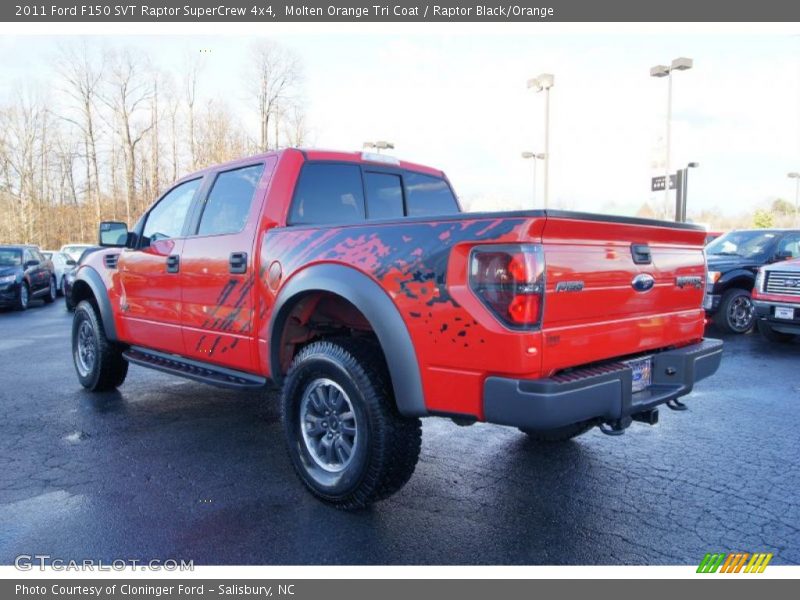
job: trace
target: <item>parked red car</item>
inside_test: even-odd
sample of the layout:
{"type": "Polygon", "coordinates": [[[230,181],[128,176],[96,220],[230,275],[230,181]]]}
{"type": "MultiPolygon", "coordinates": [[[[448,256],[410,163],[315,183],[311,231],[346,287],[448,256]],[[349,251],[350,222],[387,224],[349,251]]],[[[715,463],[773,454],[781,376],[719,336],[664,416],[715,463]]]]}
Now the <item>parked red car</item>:
{"type": "Polygon", "coordinates": [[[621,434],[633,419],[655,424],[659,404],[684,409],[678,398],[689,393],[695,382],[714,373],[720,363],[721,341],[704,339],[705,230],[694,225],[547,210],[463,214],[443,172],[381,155],[288,149],[206,169],[180,180],[160,198],[129,233],[124,223],[102,223],[99,242],[111,248],[91,254],[78,271],[71,298],[78,303],[73,326],[73,356],[80,383],[93,391],[120,386],[130,362],[225,387],[260,389],[270,380],[282,385],[283,422],[289,452],[301,480],[320,498],[344,508],[361,507],[397,492],[412,475],[420,449],[420,416],[447,416],[464,425],[480,421],[516,426],[538,440],[563,441],[597,426],[609,434],[621,434]]]}
{"type": "Polygon", "coordinates": [[[800,334],[800,258],[762,267],[758,273],[752,295],[756,313],[756,324],[759,331],[766,339],[776,342],[789,342],[800,334]]]}

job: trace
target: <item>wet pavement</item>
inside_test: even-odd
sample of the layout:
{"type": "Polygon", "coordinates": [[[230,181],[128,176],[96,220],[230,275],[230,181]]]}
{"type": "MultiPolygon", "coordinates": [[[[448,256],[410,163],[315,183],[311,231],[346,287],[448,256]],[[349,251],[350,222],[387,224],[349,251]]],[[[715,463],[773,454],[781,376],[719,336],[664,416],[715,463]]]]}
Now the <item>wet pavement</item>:
{"type": "Polygon", "coordinates": [[[294,475],[283,447],[275,393],[258,395],[225,391],[133,366],[120,392],[95,395],[82,391],[73,372],[69,338],[71,319],[60,300],[53,305],[36,304],[25,313],[0,311],[0,561],[9,565],[18,554],[47,554],[59,559],[181,559],[206,564],[697,564],[706,552],[774,552],[774,564],[800,564],[800,343],[773,345],[754,335],[727,338],[722,368],[715,377],[697,385],[683,414],[661,409],[661,422],[654,427],[636,423],[620,438],[607,437],[596,430],[559,447],[536,445],[515,429],[482,424],[462,428],[442,419],[424,420],[422,456],[415,475],[401,493],[365,511],[344,514],[311,498],[294,475]]]}

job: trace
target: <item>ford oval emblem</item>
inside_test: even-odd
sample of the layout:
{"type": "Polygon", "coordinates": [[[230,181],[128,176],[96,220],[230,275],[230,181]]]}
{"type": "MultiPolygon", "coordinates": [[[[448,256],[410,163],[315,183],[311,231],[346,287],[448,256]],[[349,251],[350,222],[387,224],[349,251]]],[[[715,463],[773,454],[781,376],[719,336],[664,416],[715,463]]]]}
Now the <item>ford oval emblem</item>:
{"type": "Polygon", "coordinates": [[[649,274],[639,274],[633,278],[631,284],[634,289],[639,292],[646,292],[652,289],[655,284],[655,280],[653,276],[649,274]]]}

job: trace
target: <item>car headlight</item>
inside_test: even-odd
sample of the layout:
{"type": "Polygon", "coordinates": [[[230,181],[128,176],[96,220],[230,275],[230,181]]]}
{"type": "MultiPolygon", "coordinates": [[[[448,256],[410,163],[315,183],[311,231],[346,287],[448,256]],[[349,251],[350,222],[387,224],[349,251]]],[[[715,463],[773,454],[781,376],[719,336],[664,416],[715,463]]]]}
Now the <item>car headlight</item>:
{"type": "Polygon", "coordinates": [[[721,272],[715,271],[709,271],[708,274],[708,282],[711,284],[715,284],[719,279],[721,275],[721,272]]]}
{"type": "Polygon", "coordinates": [[[8,284],[13,283],[16,281],[17,276],[15,275],[6,275],[8,276],[4,276],[0,277],[0,285],[4,285],[8,284]]]}

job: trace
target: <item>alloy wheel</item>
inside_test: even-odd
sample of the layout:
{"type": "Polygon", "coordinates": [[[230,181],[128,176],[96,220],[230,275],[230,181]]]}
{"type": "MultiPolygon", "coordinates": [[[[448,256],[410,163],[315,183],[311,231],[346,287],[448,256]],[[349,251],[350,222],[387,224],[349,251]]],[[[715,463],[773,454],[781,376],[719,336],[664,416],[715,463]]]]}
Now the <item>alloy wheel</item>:
{"type": "Polygon", "coordinates": [[[357,418],[350,398],[340,385],[331,379],[321,378],[312,381],[308,384],[301,400],[299,416],[300,416],[302,436],[306,449],[313,460],[320,468],[330,473],[337,473],[346,469],[353,459],[359,440],[357,418]]]}

